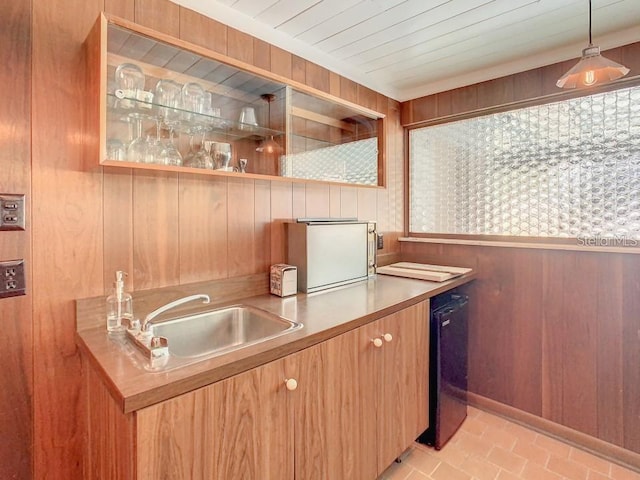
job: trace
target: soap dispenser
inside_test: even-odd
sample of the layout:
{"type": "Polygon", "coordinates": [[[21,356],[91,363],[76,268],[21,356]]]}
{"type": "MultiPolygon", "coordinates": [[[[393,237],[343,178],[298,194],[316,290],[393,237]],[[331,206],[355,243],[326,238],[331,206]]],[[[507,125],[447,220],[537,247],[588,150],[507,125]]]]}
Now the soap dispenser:
{"type": "Polygon", "coordinates": [[[107,314],[107,331],[111,333],[124,333],[128,327],[132,324],[133,318],[132,298],[130,294],[125,291],[124,277],[128,274],[122,271],[116,271],[116,280],[114,283],[114,289],[112,294],[108,296],[106,300],[107,314]]]}

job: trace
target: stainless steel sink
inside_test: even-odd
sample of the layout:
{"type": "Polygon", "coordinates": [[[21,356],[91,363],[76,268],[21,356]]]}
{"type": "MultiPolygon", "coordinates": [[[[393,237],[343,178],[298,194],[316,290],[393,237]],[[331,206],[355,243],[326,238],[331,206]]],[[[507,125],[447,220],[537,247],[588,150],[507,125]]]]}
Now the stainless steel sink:
{"type": "Polygon", "coordinates": [[[191,358],[224,353],[268,340],[294,331],[302,327],[302,324],[288,320],[275,314],[246,305],[231,306],[165,321],[151,326],[154,337],[165,337],[168,341],[168,349],[170,354],[179,357],[191,358]]]}

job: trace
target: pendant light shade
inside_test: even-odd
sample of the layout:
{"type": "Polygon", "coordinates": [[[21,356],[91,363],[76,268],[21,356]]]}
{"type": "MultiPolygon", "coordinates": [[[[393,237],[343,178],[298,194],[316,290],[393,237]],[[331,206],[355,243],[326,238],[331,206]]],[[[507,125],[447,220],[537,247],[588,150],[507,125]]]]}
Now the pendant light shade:
{"type": "MultiPolygon", "coordinates": [[[[274,139],[272,134],[267,139],[262,141],[256,149],[257,152],[271,155],[272,154],[279,154],[282,152],[282,148],[274,139]]],[[[270,112],[271,102],[275,99],[275,95],[271,94],[262,94],[260,97],[268,103],[268,124],[270,129],[270,125],[271,119],[270,112]]]]}
{"type": "Polygon", "coordinates": [[[600,47],[592,45],[591,22],[591,17],[592,13],[591,0],[589,0],[589,46],[582,51],[582,57],[580,61],[557,81],[556,85],[561,88],[582,88],[611,82],[628,74],[630,70],[626,67],[604,57],[600,53],[600,47]]]}

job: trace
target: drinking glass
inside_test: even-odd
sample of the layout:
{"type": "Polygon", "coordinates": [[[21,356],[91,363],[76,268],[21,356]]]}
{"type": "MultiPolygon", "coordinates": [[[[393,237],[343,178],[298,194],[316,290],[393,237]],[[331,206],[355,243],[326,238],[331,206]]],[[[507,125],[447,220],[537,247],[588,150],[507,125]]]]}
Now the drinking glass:
{"type": "Polygon", "coordinates": [[[192,122],[196,121],[198,114],[204,113],[203,112],[205,96],[205,92],[202,86],[195,82],[188,82],[182,88],[182,105],[185,111],[185,120],[192,122]]]}
{"type": "Polygon", "coordinates": [[[178,110],[181,104],[182,86],[178,83],[172,80],[161,79],[157,83],[155,89],[155,101],[160,106],[158,109],[158,114],[164,123],[168,124],[179,121],[180,115],[178,110]]]}
{"type": "Polygon", "coordinates": [[[120,98],[119,106],[123,108],[134,108],[134,101],[129,99],[137,99],[139,91],[144,91],[145,85],[145,77],[141,68],[134,64],[128,63],[123,63],[118,66],[115,71],[116,96],[120,98]]]}
{"type": "Polygon", "coordinates": [[[211,148],[213,159],[218,169],[226,171],[230,171],[230,162],[232,157],[231,150],[231,145],[228,143],[216,142],[212,142],[211,148]]]}
{"type": "Polygon", "coordinates": [[[241,111],[239,119],[240,124],[240,129],[249,129],[252,127],[258,126],[256,119],[256,115],[254,107],[244,107],[241,111]]]}

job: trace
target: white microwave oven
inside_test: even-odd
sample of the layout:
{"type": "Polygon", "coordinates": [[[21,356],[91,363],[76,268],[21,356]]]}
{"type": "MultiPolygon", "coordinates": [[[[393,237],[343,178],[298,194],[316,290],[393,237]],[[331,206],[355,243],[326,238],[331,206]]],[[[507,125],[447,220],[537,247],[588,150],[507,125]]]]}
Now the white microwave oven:
{"type": "Polygon", "coordinates": [[[295,222],[285,223],[287,243],[287,263],[297,267],[298,277],[298,290],[309,293],[366,279],[376,274],[376,255],[377,235],[375,222],[352,219],[315,219],[301,218],[295,222]]]}

